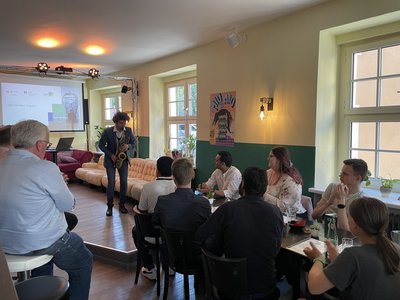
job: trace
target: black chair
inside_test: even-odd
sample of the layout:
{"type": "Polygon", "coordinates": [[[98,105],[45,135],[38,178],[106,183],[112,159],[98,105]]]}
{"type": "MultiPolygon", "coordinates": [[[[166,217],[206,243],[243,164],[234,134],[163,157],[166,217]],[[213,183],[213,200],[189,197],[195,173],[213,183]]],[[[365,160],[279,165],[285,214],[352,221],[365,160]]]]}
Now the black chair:
{"type": "MultiPolygon", "coordinates": [[[[161,242],[160,244],[161,237],[160,230],[152,225],[152,220],[153,214],[149,213],[136,213],[134,216],[137,238],[137,245],[138,250],[137,257],[137,262],[135,280],[135,284],[137,284],[140,271],[142,264],[142,254],[140,250],[143,246],[150,250],[155,252],[156,267],[157,285],[157,296],[161,295],[160,294],[160,260],[161,242]],[[154,243],[145,240],[145,237],[154,238],[154,243]]],[[[168,274],[165,275],[168,277],[168,274]]]]}
{"type": "MultiPolygon", "coordinates": [[[[180,232],[168,231],[162,228],[161,229],[161,234],[163,241],[164,270],[168,270],[169,267],[178,273],[183,274],[184,278],[184,293],[185,299],[189,299],[189,280],[188,275],[193,275],[198,276],[197,280],[200,279],[201,269],[201,248],[193,243],[195,232],[180,232]]],[[[164,276],[164,292],[163,299],[166,300],[168,295],[169,276],[164,276]]],[[[195,290],[196,286],[196,277],[195,280],[195,290]]]]}
{"type": "Polygon", "coordinates": [[[15,287],[18,297],[21,300],[61,300],[65,300],[69,299],[68,288],[69,290],[69,284],[66,278],[55,276],[41,276],[37,277],[34,277],[16,284],[15,287]]]}
{"type": "Polygon", "coordinates": [[[246,294],[247,286],[247,258],[225,258],[216,256],[203,249],[203,263],[206,279],[207,295],[209,299],[241,299],[246,294]]]}

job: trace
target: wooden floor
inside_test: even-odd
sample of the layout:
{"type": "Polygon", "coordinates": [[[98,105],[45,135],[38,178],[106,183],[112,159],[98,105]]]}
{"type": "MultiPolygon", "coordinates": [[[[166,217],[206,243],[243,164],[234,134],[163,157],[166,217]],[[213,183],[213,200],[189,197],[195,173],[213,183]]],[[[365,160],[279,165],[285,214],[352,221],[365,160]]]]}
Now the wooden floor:
{"type": "MultiPolygon", "coordinates": [[[[70,189],[76,198],[77,203],[74,213],[78,216],[79,222],[74,231],[81,235],[84,240],[91,243],[125,252],[135,251],[136,249],[132,239],[131,232],[134,222],[132,209],[133,204],[127,202],[128,214],[120,214],[118,210],[118,201],[115,197],[113,217],[106,217],[105,213],[106,209],[106,194],[98,189],[85,184],[73,183],[69,184],[70,189]]],[[[95,300],[158,299],[156,292],[156,283],[140,276],[138,284],[134,286],[135,265],[128,266],[99,257],[95,257],[94,261],[90,294],[90,299],[95,300]]],[[[170,278],[170,284],[169,288],[168,299],[184,299],[183,292],[183,279],[182,275],[178,274],[170,278]]],[[[193,278],[190,276],[190,289],[191,299],[203,299],[205,298],[194,294],[193,283],[193,278]]],[[[55,274],[61,276],[67,277],[66,273],[56,268],[55,274]]],[[[163,295],[163,279],[161,285],[161,299],[163,295]]]]}

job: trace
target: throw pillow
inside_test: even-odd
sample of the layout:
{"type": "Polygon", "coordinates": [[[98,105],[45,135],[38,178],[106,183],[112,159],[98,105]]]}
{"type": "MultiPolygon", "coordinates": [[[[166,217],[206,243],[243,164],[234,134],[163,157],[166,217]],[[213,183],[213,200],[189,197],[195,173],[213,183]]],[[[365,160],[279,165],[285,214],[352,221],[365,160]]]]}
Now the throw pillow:
{"type": "Polygon", "coordinates": [[[60,156],[60,161],[63,163],[74,163],[78,161],[74,158],[70,156],[60,156]]]}

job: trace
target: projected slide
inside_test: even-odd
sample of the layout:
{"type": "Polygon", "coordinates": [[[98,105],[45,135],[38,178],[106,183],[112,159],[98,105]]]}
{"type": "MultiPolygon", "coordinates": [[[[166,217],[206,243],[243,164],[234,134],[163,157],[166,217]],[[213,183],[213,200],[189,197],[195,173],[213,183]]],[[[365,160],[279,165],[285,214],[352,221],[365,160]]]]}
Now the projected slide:
{"type": "Polygon", "coordinates": [[[83,130],[83,119],[82,96],[81,88],[79,85],[73,86],[60,86],[40,85],[13,83],[1,83],[2,113],[3,124],[14,124],[21,120],[30,119],[35,119],[47,125],[51,131],[79,131],[83,130]]]}

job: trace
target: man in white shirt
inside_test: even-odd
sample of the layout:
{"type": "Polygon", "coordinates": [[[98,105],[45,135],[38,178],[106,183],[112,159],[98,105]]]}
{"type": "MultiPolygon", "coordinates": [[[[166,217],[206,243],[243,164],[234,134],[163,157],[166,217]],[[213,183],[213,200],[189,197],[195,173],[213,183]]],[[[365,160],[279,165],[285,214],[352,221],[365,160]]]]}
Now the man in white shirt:
{"type": "Polygon", "coordinates": [[[340,183],[332,183],[328,186],[323,194],[321,199],[317,204],[313,212],[312,217],[315,219],[320,217],[327,213],[337,213],[338,221],[338,228],[349,230],[349,227],[346,213],[351,202],[356,199],[361,198],[363,195],[361,188],[361,182],[366,178],[368,170],[368,165],[363,159],[348,159],[343,161],[343,166],[339,176],[340,180],[340,183]]]}
{"type": "Polygon", "coordinates": [[[207,182],[200,184],[198,191],[203,192],[203,193],[214,192],[215,197],[225,197],[232,200],[240,199],[239,189],[242,179],[241,173],[236,167],[232,166],[232,157],[230,153],[226,151],[219,151],[215,158],[215,165],[216,169],[211,175],[207,182]],[[218,189],[213,190],[216,185],[218,189]]]}
{"type": "MultiPolygon", "coordinates": [[[[176,188],[171,172],[171,168],[173,161],[172,157],[162,156],[157,161],[157,177],[156,181],[150,182],[144,185],[140,198],[138,206],[134,208],[135,213],[153,213],[159,196],[167,195],[174,192],[176,188]]],[[[138,249],[142,254],[143,266],[141,272],[142,275],[151,280],[156,280],[156,269],[153,262],[153,258],[146,247],[142,249],[138,249]]],[[[138,245],[136,228],[132,227],[132,236],[136,245],[138,245]]]]}

